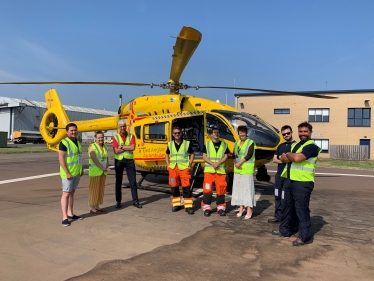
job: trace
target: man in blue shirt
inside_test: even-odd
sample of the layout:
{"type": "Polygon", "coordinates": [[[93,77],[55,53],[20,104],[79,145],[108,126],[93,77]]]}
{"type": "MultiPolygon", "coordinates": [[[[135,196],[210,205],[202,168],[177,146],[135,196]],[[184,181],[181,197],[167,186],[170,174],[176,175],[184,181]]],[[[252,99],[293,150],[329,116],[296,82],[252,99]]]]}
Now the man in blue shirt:
{"type": "Polygon", "coordinates": [[[273,162],[278,164],[277,172],[275,176],[274,190],[275,202],[275,207],[274,218],[268,220],[268,223],[280,223],[281,219],[282,211],[282,206],[284,206],[284,194],[283,187],[285,178],[279,177],[287,164],[281,162],[280,157],[283,153],[290,152],[291,145],[295,142],[293,139],[292,132],[293,134],[292,128],[288,125],[286,125],[281,128],[281,133],[283,137],[286,142],[279,145],[275,153],[273,158],[273,162]]]}

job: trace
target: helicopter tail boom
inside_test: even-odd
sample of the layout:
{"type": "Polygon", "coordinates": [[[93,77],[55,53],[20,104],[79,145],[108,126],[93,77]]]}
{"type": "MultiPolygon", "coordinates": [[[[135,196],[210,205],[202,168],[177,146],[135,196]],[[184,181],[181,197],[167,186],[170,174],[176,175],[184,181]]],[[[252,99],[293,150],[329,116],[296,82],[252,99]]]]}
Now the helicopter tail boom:
{"type": "MultiPolygon", "coordinates": [[[[63,106],[55,89],[51,89],[45,93],[46,107],[47,109],[44,115],[40,124],[40,131],[49,149],[56,151],[58,150],[58,145],[62,139],[66,137],[66,125],[71,122],[63,106]]],[[[116,129],[117,127],[118,116],[109,117],[96,119],[78,121],[74,121],[78,128],[78,132],[88,132],[92,131],[103,130],[103,131],[116,129]]]]}

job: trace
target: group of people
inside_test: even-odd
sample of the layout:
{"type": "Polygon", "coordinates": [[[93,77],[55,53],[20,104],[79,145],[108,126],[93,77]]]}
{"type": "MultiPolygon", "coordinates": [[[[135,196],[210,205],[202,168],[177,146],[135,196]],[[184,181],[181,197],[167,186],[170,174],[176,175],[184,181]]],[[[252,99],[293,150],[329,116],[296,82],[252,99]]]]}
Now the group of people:
{"type": "MultiPolygon", "coordinates": [[[[310,242],[312,238],[309,203],[314,184],[315,167],[320,148],[311,140],[312,126],[306,122],[302,122],[298,127],[300,142],[294,142],[292,135],[292,128],[287,125],[280,129],[285,142],[278,147],[272,160],[279,165],[275,180],[275,207],[274,218],[268,220],[269,223],[280,223],[279,230],[272,230],[273,235],[289,238],[292,234],[298,232],[299,234],[293,245],[300,246],[310,242]]],[[[173,140],[167,144],[165,159],[169,176],[168,180],[171,190],[172,212],[176,212],[182,209],[182,196],[185,210],[189,215],[194,215],[191,185],[191,170],[194,159],[194,153],[190,142],[182,138],[182,131],[180,127],[172,127],[173,140]],[[182,195],[179,193],[182,186],[182,195]]],[[[240,206],[236,217],[252,218],[256,201],[254,185],[255,155],[256,145],[253,140],[249,139],[246,126],[238,126],[239,140],[235,142],[233,154],[234,174],[231,205],[240,206]]],[[[217,213],[221,216],[226,216],[226,202],[225,197],[227,185],[225,163],[230,152],[226,143],[220,139],[220,132],[218,128],[210,128],[211,140],[205,143],[203,150],[204,170],[203,195],[201,206],[204,216],[209,217],[212,212],[211,204],[214,184],[216,192],[217,213]]],[[[73,213],[74,193],[83,174],[82,159],[82,148],[80,143],[77,139],[77,126],[73,123],[69,123],[66,127],[67,137],[60,142],[59,150],[60,173],[62,180],[62,195],[61,202],[63,218],[62,225],[69,226],[71,221],[83,219],[73,213]]],[[[126,123],[121,119],[118,124],[119,133],[113,138],[112,144],[114,153],[116,181],[115,186],[116,208],[121,208],[123,171],[126,170],[133,200],[133,207],[142,208],[137,195],[136,173],[133,152],[135,148],[135,137],[126,131],[126,123]]],[[[99,131],[95,133],[95,143],[91,144],[88,151],[89,161],[89,199],[90,213],[99,214],[106,212],[99,207],[103,202],[106,175],[109,170],[108,149],[104,143],[104,133],[99,131]]]]}
{"type": "MultiPolygon", "coordinates": [[[[226,143],[220,140],[220,132],[218,128],[210,128],[211,140],[205,143],[203,150],[204,170],[203,195],[201,206],[204,216],[209,217],[212,211],[211,207],[213,192],[213,184],[215,184],[217,211],[220,216],[226,216],[226,202],[225,197],[227,185],[226,176],[226,168],[224,164],[228,158],[230,152],[226,143]]],[[[245,213],[244,219],[250,219],[253,213],[252,209],[256,206],[256,202],[253,177],[255,166],[255,152],[256,144],[247,137],[247,126],[238,126],[238,134],[240,138],[235,144],[234,149],[234,177],[231,204],[240,206],[237,216],[240,217],[245,213]],[[246,206],[247,211],[243,210],[246,206]]],[[[171,188],[172,198],[172,211],[175,212],[181,210],[181,197],[179,186],[182,186],[185,210],[190,215],[194,214],[192,207],[192,190],[190,189],[191,169],[194,158],[194,154],[189,141],[182,139],[181,131],[181,127],[173,127],[173,140],[168,143],[165,159],[169,175],[169,184],[171,188]]]]}
{"type": "Polygon", "coordinates": [[[275,209],[274,218],[268,220],[269,223],[279,223],[279,229],[271,231],[273,235],[282,237],[288,239],[293,234],[298,233],[298,237],[291,243],[295,246],[301,246],[312,241],[312,231],[309,204],[310,202],[310,197],[314,187],[315,169],[318,155],[322,150],[311,140],[312,132],[312,125],[307,122],[304,122],[298,125],[298,133],[300,142],[294,141],[292,134],[293,132],[291,127],[286,125],[281,128],[281,134],[286,142],[278,146],[277,150],[272,161],[278,164],[278,168],[275,180],[275,209]]]}
{"type": "MultiPolygon", "coordinates": [[[[60,167],[60,175],[62,179],[62,192],[61,203],[63,219],[62,226],[69,226],[71,221],[83,219],[82,217],[75,215],[73,210],[74,200],[74,194],[83,173],[82,148],[80,143],[77,138],[78,130],[77,125],[73,123],[69,123],[66,127],[67,137],[60,142],[58,151],[60,167]]],[[[114,136],[112,144],[114,153],[116,178],[115,188],[116,208],[121,208],[123,173],[125,169],[130,185],[133,201],[133,206],[137,208],[142,208],[138,198],[136,180],[136,173],[133,154],[135,147],[135,137],[126,132],[126,123],[121,119],[118,124],[119,133],[114,136]]],[[[95,214],[101,214],[106,212],[99,207],[103,202],[106,177],[109,170],[108,148],[104,143],[104,133],[98,130],[95,134],[95,142],[90,145],[88,150],[89,162],[89,190],[88,203],[90,207],[90,213],[95,214]]]]}

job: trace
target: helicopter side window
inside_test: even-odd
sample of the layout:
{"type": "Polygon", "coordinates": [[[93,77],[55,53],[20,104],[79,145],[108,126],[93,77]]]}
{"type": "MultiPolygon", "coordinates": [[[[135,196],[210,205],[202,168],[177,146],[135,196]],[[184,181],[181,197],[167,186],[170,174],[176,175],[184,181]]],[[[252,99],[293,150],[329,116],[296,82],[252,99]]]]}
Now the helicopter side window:
{"type": "Polygon", "coordinates": [[[138,126],[134,128],[135,135],[137,139],[140,139],[141,137],[140,138],[141,134],[141,126],[138,126]]]}
{"type": "Polygon", "coordinates": [[[206,128],[208,133],[211,134],[210,129],[215,127],[218,128],[218,129],[220,133],[220,137],[229,141],[235,142],[235,139],[229,128],[222,120],[215,116],[207,113],[206,116],[207,121],[206,128]]]}
{"type": "Polygon", "coordinates": [[[160,123],[150,124],[144,125],[144,131],[143,129],[144,137],[144,142],[161,143],[166,143],[168,140],[166,132],[167,130],[168,124],[169,123],[165,122],[164,123],[160,123]]]}

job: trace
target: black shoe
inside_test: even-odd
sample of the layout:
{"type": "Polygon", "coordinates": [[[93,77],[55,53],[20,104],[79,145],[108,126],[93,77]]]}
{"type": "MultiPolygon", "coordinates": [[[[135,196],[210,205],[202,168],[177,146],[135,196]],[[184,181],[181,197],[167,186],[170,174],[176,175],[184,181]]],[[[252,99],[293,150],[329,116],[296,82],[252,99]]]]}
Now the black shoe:
{"type": "Polygon", "coordinates": [[[189,215],[193,215],[194,214],[194,210],[191,208],[185,208],[185,210],[189,215]]]}
{"type": "Polygon", "coordinates": [[[121,207],[121,203],[118,203],[117,201],[115,208],[120,209],[121,207]]]}
{"type": "Polygon", "coordinates": [[[223,209],[219,210],[219,212],[218,212],[220,216],[226,216],[225,210],[221,210],[223,209]]]}
{"type": "Polygon", "coordinates": [[[211,213],[210,210],[205,210],[204,212],[204,216],[209,217],[211,213]]]}
{"type": "Polygon", "coordinates": [[[307,244],[304,242],[299,238],[296,239],[296,240],[292,242],[293,246],[301,246],[307,244]]]}
{"type": "Polygon", "coordinates": [[[172,208],[172,212],[176,212],[180,210],[181,210],[181,206],[175,206],[173,207],[172,208]]]}
{"type": "Polygon", "coordinates": [[[268,219],[268,223],[280,223],[280,221],[275,218],[271,219],[268,219]]]}
{"type": "Polygon", "coordinates": [[[139,203],[133,203],[133,206],[137,208],[142,208],[142,205],[139,203]]]}
{"type": "Polygon", "coordinates": [[[284,236],[279,232],[281,231],[276,230],[272,230],[272,235],[281,237],[287,239],[291,237],[288,236],[284,236]]]}

